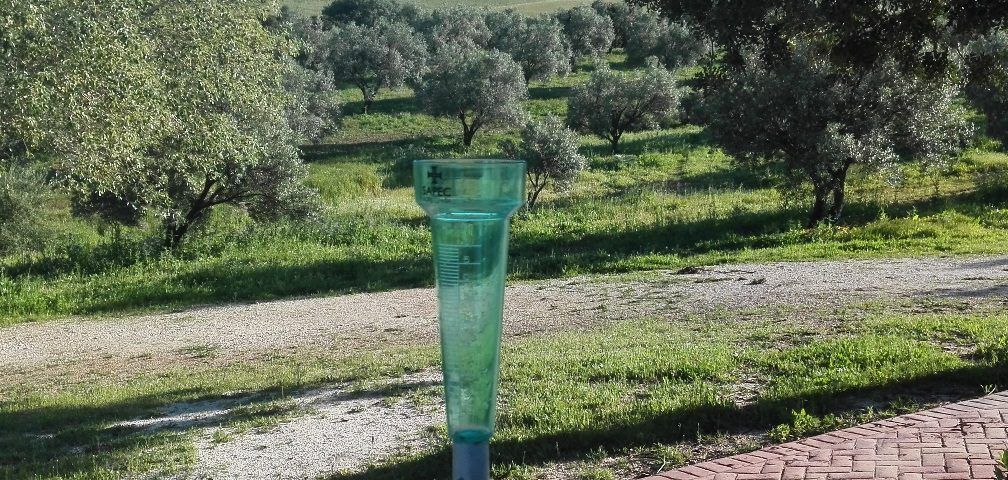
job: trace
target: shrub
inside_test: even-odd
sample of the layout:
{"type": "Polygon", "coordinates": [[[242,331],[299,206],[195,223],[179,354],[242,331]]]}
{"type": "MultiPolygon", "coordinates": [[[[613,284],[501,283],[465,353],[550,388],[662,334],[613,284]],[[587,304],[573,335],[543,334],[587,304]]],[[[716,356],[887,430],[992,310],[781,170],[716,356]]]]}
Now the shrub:
{"type": "Polygon", "coordinates": [[[585,157],[579,154],[580,136],[566,127],[559,118],[551,116],[541,121],[529,121],[520,134],[521,142],[517,144],[511,141],[504,142],[503,149],[509,157],[526,160],[527,164],[527,175],[530,187],[527,193],[527,209],[533,209],[541,193],[550,182],[557,191],[565,191],[572,186],[580,172],[584,170],[587,163],[585,157]]]}

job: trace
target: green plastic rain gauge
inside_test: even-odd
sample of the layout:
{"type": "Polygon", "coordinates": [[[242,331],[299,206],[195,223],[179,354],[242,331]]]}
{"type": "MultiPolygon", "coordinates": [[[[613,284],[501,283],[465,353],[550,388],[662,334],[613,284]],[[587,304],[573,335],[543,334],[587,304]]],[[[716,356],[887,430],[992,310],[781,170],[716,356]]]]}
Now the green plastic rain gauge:
{"type": "Polygon", "coordinates": [[[498,380],[509,222],[512,215],[524,201],[525,162],[512,160],[463,160],[419,160],[414,162],[415,199],[431,217],[434,263],[437,287],[442,355],[448,426],[453,445],[453,480],[489,480],[489,441],[494,429],[498,380]]]}

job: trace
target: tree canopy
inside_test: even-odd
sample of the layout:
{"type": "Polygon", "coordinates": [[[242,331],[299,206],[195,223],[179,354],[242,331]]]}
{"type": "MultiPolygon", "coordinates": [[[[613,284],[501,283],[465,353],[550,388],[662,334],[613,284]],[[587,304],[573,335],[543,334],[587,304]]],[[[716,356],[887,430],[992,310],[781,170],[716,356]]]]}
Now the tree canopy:
{"type": "Polygon", "coordinates": [[[490,43],[491,47],[508,54],[521,66],[526,83],[531,80],[547,80],[556,75],[562,75],[570,72],[570,50],[560,24],[555,18],[549,16],[525,17],[511,9],[499,12],[492,12],[487,17],[487,23],[492,35],[490,43]]]}
{"type": "Polygon", "coordinates": [[[613,21],[607,16],[601,15],[589,6],[578,6],[559,14],[560,20],[564,27],[570,46],[574,60],[586,57],[598,57],[607,53],[612,46],[615,36],[613,21]]]}
{"type": "Polygon", "coordinates": [[[370,26],[363,26],[352,23],[334,27],[326,41],[326,67],[338,79],[354,85],[361,91],[363,98],[363,111],[367,113],[380,88],[395,88],[418,82],[427,67],[428,54],[426,45],[421,37],[409,26],[400,22],[381,20],[370,26]]]}
{"type": "Polygon", "coordinates": [[[381,21],[399,21],[410,23],[416,20],[419,15],[419,9],[411,3],[401,3],[395,0],[336,0],[322,9],[322,17],[332,25],[338,25],[350,23],[367,26],[374,25],[381,21]]]}
{"type": "Polygon", "coordinates": [[[166,246],[173,246],[216,205],[233,204],[260,218],[305,212],[313,194],[302,184],[306,171],[297,154],[295,136],[286,117],[290,97],[282,87],[294,50],[288,39],[272,34],[265,25],[277,13],[263,6],[237,1],[158,2],[151,0],[98,0],[86,3],[60,1],[15,3],[12,9],[1,12],[3,58],[6,63],[1,82],[5,120],[1,136],[7,156],[31,157],[47,163],[57,182],[69,191],[77,212],[98,214],[117,221],[135,222],[149,214],[162,221],[166,246]]]}
{"type": "Polygon", "coordinates": [[[634,3],[650,5],[671,19],[684,21],[697,26],[726,50],[725,61],[730,64],[741,64],[746,46],[760,45],[765,62],[771,65],[777,62],[787,62],[795,39],[815,37],[821,45],[830,45],[827,55],[833,63],[865,67],[896,58],[901,70],[942,74],[954,65],[957,48],[976,34],[1004,24],[1008,15],[1008,0],[977,1],[973,0],[838,0],[826,2],[812,2],[800,0],[640,0],[634,3]]]}
{"type": "Polygon", "coordinates": [[[486,48],[491,39],[491,33],[487,25],[485,10],[463,5],[455,5],[436,9],[419,21],[418,28],[426,38],[432,50],[436,51],[446,46],[461,46],[471,49],[482,49],[486,48]]]}
{"type": "Polygon", "coordinates": [[[657,128],[678,118],[679,112],[680,92],[671,73],[653,61],[645,70],[630,72],[617,72],[602,64],[593,72],[587,83],[575,88],[568,100],[568,124],[580,131],[591,133],[609,141],[614,153],[618,152],[620,141],[624,133],[657,128]]]}
{"type": "Polygon", "coordinates": [[[1004,150],[1008,150],[1008,30],[993,30],[985,35],[977,39],[969,46],[968,59],[970,74],[966,91],[970,99],[986,117],[986,131],[989,136],[1000,141],[1004,150]]]}
{"type": "Polygon", "coordinates": [[[470,146],[476,132],[485,125],[514,125],[519,123],[525,116],[522,102],[527,98],[528,94],[521,67],[506,53],[495,51],[472,50],[461,44],[440,49],[435,56],[430,73],[422,80],[417,91],[417,97],[426,111],[434,115],[442,115],[457,118],[463,130],[462,141],[464,146],[470,146]]]}
{"type": "Polygon", "coordinates": [[[866,164],[882,169],[894,167],[899,161],[916,158],[934,165],[958,155],[971,132],[964,113],[955,103],[960,90],[950,81],[936,85],[927,80],[902,73],[895,62],[889,62],[867,71],[848,72],[838,67],[812,46],[800,46],[788,67],[772,67],[754,54],[750,54],[744,67],[731,76],[711,99],[712,121],[710,127],[714,140],[741,163],[752,166],[780,165],[792,185],[810,183],[814,203],[809,215],[808,226],[839,219],[845,203],[846,180],[852,164],[866,164]]]}

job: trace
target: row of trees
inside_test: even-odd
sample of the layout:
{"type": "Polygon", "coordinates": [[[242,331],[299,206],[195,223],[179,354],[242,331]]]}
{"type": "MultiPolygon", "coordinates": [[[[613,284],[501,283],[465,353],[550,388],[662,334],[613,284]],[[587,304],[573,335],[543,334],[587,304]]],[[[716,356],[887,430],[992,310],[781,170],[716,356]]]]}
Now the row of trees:
{"type": "Polygon", "coordinates": [[[653,54],[656,64],[648,67],[645,77],[622,80],[627,76],[603,69],[571,99],[570,126],[609,139],[615,152],[623,133],[670,122],[678,108],[678,97],[670,74],[658,64],[681,65],[696,62],[701,45],[685,26],[673,26],[648,9],[611,6],[600,2],[593,7],[578,7],[552,15],[528,17],[511,10],[490,12],[466,7],[453,7],[427,12],[389,0],[338,0],[324,10],[324,19],[299,19],[289,15],[289,25],[304,41],[303,67],[322,73],[331,73],[336,81],[353,84],[362,92],[364,113],[370,108],[380,89],[410,85],[415,91],[418,101],[428,113],[456,118],[461,126],[463,145],[468,146],[483,125],[519,125],[524,119],[521,103],[527,98],[527,83],[569,73],[572,64],[584,58],[599,58],[610,50],[616,38],[614,15],[629,30],[645,24],[655,36],[641,53],[653,54]]]}
{"type": "MultiPolygon", "coordinates": [[[[117,224],[136,225],[150,218],[159,219],[165,247],[174,247],[218,205],[233,205],[258,218],[309,216],[317,203],[316,194],[305,185],[306,170],[296,146],[331,133],[339,121],[338,80],[353,80],[369,100],[379,88],[410,83],[427,112],[458,118],[466,146],[485,124],[526,125],[528,141],[562,131],[567,156],[539,155],[537,186],[559,181],[585,163],[570,140],[577,136],[553,118],[544,123],[529,123],[521,102],[527,97],[527,82],[569,72],[570,55],[540,56],[541,51],[569,51],[587,57],[603,54],[612,42],[612,21],[591,9],[576,9],[556,17],[524,17],[510,11],[475,15],[469,9],[450,9],[425,13],[389,2],[396,18],[413,16],[411,23],[390,21],[380,8],[351,9],[341,14],[329,8],[331,28],[237,0],[166,3],[153,0],[101,0],[87,6],[61,0],[2,5],[0,47],[6,67],[0,75],[0,242],[10,246],[9,233],[35,221],[51,185],[69,194],[75,215],[95,215],[117,224]]],[[[676,92],[669,73],[653,65],[648,78],[661,78],[650,89],[634,83],[641,75],[600,70],[572,101],[568,124],[610,139],[616,147],[623,132],[671,121],[676,92]],[[619,103],[636,106],[607,126],[598,108],[625,109],[619,103]]]]}
{"type": "MultiPolygon", "coordinates": [[[[518,71],[525,83],[567,73],[577,59],[602,56],[614,46],[624,47],[630,62],[646,63],[648,57],[670,69],[694,64],[706,57],[704,72],[696,82],[691,114],[709,126],[714,139],[745,167],[781,171],[788,187],[807,186],[813,197],[808,226],[841,218],[848,173],[858,163],[886,170],[908,160],[919,160],[926,169],[942,169],[956,158],[972,137],[972,127],[961,101],[963,94],[986,116],[990,135],[1002,139],[1005,126],[1006,41],[1003,2],[948,1],[932,4],[847,1],[810,5],[782,0],[767,2],[696,0],[655,0],[635,6],[600,1],[553,15],[529,18],[510,11],[488,13],[461,7],[427,12],[389,0],[336,0],[317,24],[319,31],[371,29],[367,38],[388,38],[383,47],[415,62],[384,62],[359,75],[343,74],[346,81],[368,77],[377,83],[361,87],[367,106],[379,87],[412,84],[428,112],[458,117],[467,147],[480,126],[491,123],[514,124],[522,118],[517,105],[526,95],[517,84],[518,71]],[[375,73],[395,65],[414,77],[375,73]]],[[[677,116],[680,95],[667,72],[652,64],[641,74],[623,75],[602,68],[569,98],[568,126],[607,139],[616,152],[623,132],[670,124],[677,116]]],[[[346,38],[327,44],[329,61],[353,50],[346,38]]]]}
{"type": "Polygon", "coordinates": [[[216,206],[230,203],[260,218],[310,215],[315,196],[304,184],[305,172],[296,145],[333,129],[339,116],[335,82],[354,81],[368,99],[380,88],[410,83],[426,111],[458,119],[466,145],[485,124],[525,125],[521,144],[506,149],[532,160],[532,203],[548,178],[562,184],[583,165],[569,127],[605,138],[616,151],[624,132],[677,123],[681,94],[667,65],[709,58],[695,86],[698,110],[716,141],[745,166],[778,168],[793,185],[807,185],[814,197],[808,225],[838,219],[842,212],[847,174],[856,163],[884,168],[913,158],[938,167],[956,157],[971,136],[963,99],[984,113],[989,136],[1005,141],[1008,76],[1004,2],[939,1],[933,8],[855,1],[810,6],[783,0],[755,4],[706,0],[655,0],[654,9],[599,4],[539,18],[458,8],[428,12],[384,0],[341,0],[326,9],[326,20],[298,19],[238,0],[167,3],[154,0],[100,0],[84,5],[66,0],[16,2],[0,5],[0,51],[5,67],[0,75],[0,230],[28,216],[39,200],[26,185],[54,184],[70,194],[74,211],[132,225],[150,217],[161,219],[165,246],[173,247],[216,206]],[[521,106],[529,81],[566,73],[573,58],[602,55],[614,44],[629,47],[638,42],[656,59],[634,72],[614,72],[602,65],[570,95],[565,127],[559,119],[528,123],[521,106]],[[671,49],[676,36],[690,37],[689,47],[671,49]]]}
{"type": "Polygon", "coordinates": [[[367,113],[379,89],[409,85],[416,88],[432,65],[445,63],[443,57],[457,55],[458,50],[495,50],[507,54],[519,65],[526,84],[533,80],[544,80],[570,72],[572,65],[586,58],[600,58],[612,49],[618,37],[617,24],[623,29],[620,45],[625,45],[631,59],[640,64],[652,56],[670,70],[696,63],[706,48],[702,38],[683,24],[670,24],[648,9],[598,3],[592,7],[581,6],[557,14],[528,17],[511,10],[492,12],[461,6],[426,11],[390,0],[338,0],[323,10],[323,18],[303,19],[287,13],[291,27],[305,42],[304,67],[318,71],[331,72],[336,81],[356,85],[363,95],[363,109],[367,113]],[[634,29],[634,35],[626,35],[629,29],[634,29]]]}

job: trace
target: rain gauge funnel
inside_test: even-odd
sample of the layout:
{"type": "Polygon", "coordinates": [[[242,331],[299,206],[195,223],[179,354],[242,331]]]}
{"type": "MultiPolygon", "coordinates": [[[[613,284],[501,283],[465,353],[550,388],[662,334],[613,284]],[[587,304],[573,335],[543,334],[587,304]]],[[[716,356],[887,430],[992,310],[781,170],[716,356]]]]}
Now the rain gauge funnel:
{"type": "Polygon", "coordinates": [[[449,432],[453,443],[453,480],[489,480],[489,440],[494,430],[506,268],[509,219],[524,201],[525,162],[509,160],[419,160],[414,162],[415,199],[431,217],[434,262],[438,296],[444,382],[449,432]]]}

